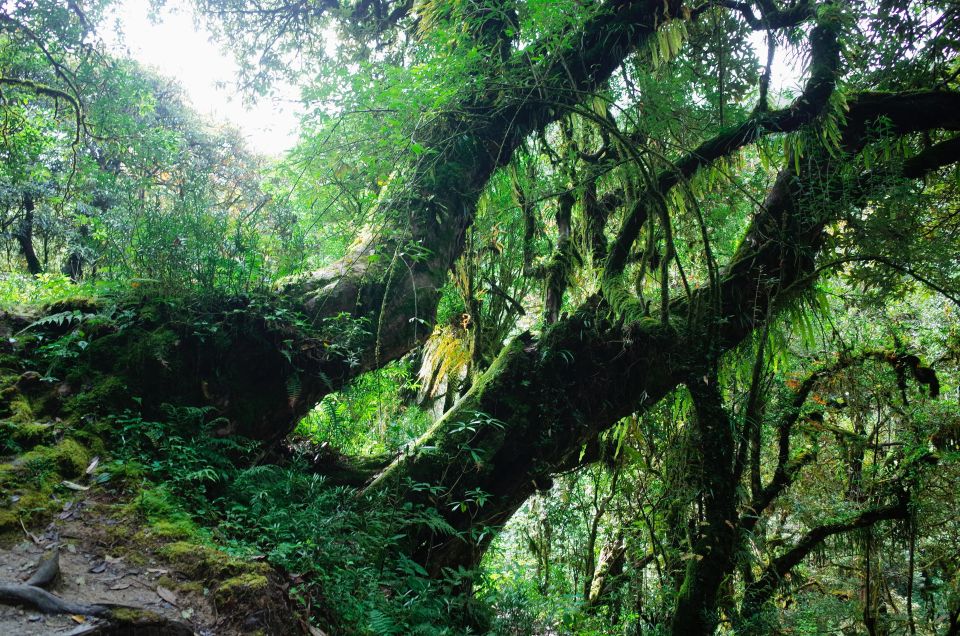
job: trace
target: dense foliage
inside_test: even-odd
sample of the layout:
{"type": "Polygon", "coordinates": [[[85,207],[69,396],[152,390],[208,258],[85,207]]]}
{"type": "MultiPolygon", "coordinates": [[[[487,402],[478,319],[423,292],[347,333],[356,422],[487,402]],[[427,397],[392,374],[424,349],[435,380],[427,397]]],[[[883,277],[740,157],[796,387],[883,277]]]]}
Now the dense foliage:
{"type": "MultiPolygon", "coordinates": [[[[10,316],[20,316],[5,353],[67,398],[5,407],[17,427],[52,404],[77,440],[102,439],[110,454],[100,480],[137,497],[144,517],[183,536],[265,558],[295,576],[292,593],[316,625],[336,633],[660,634],[734,633],[955,634],[960,630],[960,461],[960,170],[960,8],[946,0],[769,1],[365,0],[194,0],[206,26],[239,58],[242,90],[265,92],[278,79],[298,83],[306,110],[297,147],[271,161],[247,149],[238,132],[196,115],[176,83],[106,50],[97,37],[110,4],[17,0],[0,6],[0,241],[5,249],[0,294],[10,316]]],[[[29,453],[30,444],[11,434],[0,453],[29,453]]],[[[54,467],[41,462],[29,478],[41,486],[54,467]]]]}

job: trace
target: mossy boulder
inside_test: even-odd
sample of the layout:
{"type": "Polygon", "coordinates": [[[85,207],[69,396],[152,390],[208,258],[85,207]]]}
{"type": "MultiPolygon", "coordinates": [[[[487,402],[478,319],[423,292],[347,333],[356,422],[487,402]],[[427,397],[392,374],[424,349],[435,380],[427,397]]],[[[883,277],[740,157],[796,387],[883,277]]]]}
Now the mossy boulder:
{"type": "Polygon", "coordinates": [[[0,501],[4,504],[0,509],[0,540],[4,540],[10,537],[22,538],[22,530],[21,523],[25,526],[36,525],[37,522],[45,519],[62,505],[62,501],[57,501],[51,498],[48,487],[42,490],[28,490],[24,494],[11,496],[0,491],[0,501]]]}
{"type": "Polygon", "coordinates": [[[33,406],[27,398],[15,390],[11,398],[7,403],[7,408],[9,412],[11,421],[18,423],[27,423],[35,421],[36,417],[33,406]]]}
{"type": "MultiPolygon", "coordinates": [[[[71,416],[81,417],[95,413],[122,412],[122,406],[129,404],[130,394],[128,387],[120,378],[107,375],[97,375],[94,382],[87,386],[81,391],[67,398],[64,405],[64,411],[71,416]]],[[[76,375],[76,377],[72,374],[69,379],[70,384],[83,386],[84,378],[88,374],[84,372],[76,375]]]]}
{"type": "Polygon", "coordinates": [[[38,445],[49,444],[54,440],[56,429],[52,424],[34,422],[20,423],[9,421],[0,421],[0,440],[6,440],[14,443],[20,450],[28,450],[38,445]]]}
{"type": "Polygon", "coordinates": [[[49,470],[50,476],[56,475],[66,479],[75,478],[84,473],[90,461],[90,455],[86,448],[71,438],[65,438],[52,447],[43,445],[37,446],[32,450],[20,457],[16,463],[23,473],[33,473],[33,477],[47,481],[36,473],[49,470]]]}
{"type": "Polygon", "coordinates": [[[245,573],[223,581],[214,592],[213,598],[219,613],[236,617],[231,621],[238,632],[246,634],[289,634],[302,633],[302,629],[290,607],[281,586],[277,584],[276,577],[263,573],[245,573]],[[242,621],[236,621],[243,615],[242,621]]]}

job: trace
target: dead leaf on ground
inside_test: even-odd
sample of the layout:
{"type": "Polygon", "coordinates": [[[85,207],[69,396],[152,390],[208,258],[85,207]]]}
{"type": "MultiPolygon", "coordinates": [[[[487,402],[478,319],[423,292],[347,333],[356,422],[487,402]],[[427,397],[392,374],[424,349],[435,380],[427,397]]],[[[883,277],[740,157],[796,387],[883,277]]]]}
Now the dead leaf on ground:
{"type": "Polygon", "coordinates": [[[177,598],[176,594],[172,591],[162,586],[158,586],[156,589],[156,592],[160,598],[172,605],[177,606],[177,598]]]}

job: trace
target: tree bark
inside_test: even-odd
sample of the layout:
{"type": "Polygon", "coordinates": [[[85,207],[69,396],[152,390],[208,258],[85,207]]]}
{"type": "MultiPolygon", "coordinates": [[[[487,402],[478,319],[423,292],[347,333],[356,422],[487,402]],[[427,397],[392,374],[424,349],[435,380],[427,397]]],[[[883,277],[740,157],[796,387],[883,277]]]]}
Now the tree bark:
{"type": "Polygon", "coordinates": [[[34,197],[30,193],[25,193],[22,198],[23,210],[23,216],[16,230],[14,235],[20,247],[21,253],[26,260],[28,272],[32,275],[37,275],[43,273],[44,269],[36,253],[33,243],[33,236],[35,205],[34,197]]]}
{"type": "Polygon", "coordinates": [[[717,625],[717,600],[722,582],[733,570],[736,562],[738,483],[734,475],[735,440],[733,435],[734,427],[722,403],[716,367],[696,376],[687,384],[692,398],[696,414],[696,429],[694,445],[699,455],[698,487],[702,495],[706,526],[698,530],[699,538],[686,558],[687,566],[684,580],[677,594],[670,632],[677,636],[714,633],[717,625]]]}

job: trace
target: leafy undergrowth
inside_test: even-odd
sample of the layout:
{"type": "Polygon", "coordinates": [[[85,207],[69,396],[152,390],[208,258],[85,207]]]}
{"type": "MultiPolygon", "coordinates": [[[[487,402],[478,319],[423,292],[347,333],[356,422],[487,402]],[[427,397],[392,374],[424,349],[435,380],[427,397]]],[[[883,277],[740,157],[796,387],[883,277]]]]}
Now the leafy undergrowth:
{"type": "MultiPolygon", "coordinates": [[[[154,457],[146,470],[151,488],[142,491],[137,506],[152,522],[153,527],[171,536],[179,533],[221,546],[225,551],[243,558],[261,558],[288,573],[291,595],[319,627],[337,634],[454,634],[470,632],[468,625],[483,622],[482,612],[463,596],[455,593],[464,573],[451,572],[445,581],[430,580],[423,569],[396,550],[404,523],[432,523],[429,514],[373,505],[351,488],[329,486],[297,459],[285,465],[250,465],[253,447],[236,439],[215,438],[196,422],[189,437],[171,433],[184,416],[182,409],[171,412],[164,437],[146,436],[156,447],[138,449],[139,457],[154,457]]],[[[124,418],[124,430],[152,431],[159,425],[124,418]]],[[[188,417],[202,418],[202,413],[192,409],[188,417]]]]}
{"type": "MultiPolygon", "coordinates": [[[[89,382],[62,381],[28,367],[44,368],[45,357],[10,353],[0,361],[0,538],[9,545],[56,518],[70,501],[98,502],[98,514],[107,521],[112,552],[135,564],[156,558],[179,577],[164,583],[177,593],[209,597],[221,617],[216,632],[296,633],[303,628],[342,634],[475,634],[488,619],[482,607],[461,593],[465,572],[450,572],[445,580],[430,579],[422,568],[397,549],[406,524],[424,524],[443,532],[442,519],[434,512],[375,505],[350,488],[329,486],[295,455],[280,465],[258,463],[263,453],[257,444],[243,438],[223,435],[224,423],[208,408],[164,405],[158,416],[145,417],[118,379],[100,376],[89,382]]],[[[54,361],[72,346],[52,338],[44,345],[54,361]]]]}
{"type": "MultiPolygon", "coordinates": [[[[216,544],[210,532],[195,523],[157,478],[163,476],[152,467],[139,462],[122,443],[111,458],[106,453],[119,438],[93,435],[89,430],[125,432],[107,425],[81,427],[59,417],[46,421],[43,410],[55,400],[49,393],[57,388],[43,387],[34,371],[18,375],[9,375],[3,389],[5,418],[0,422],[0,549],[8,562],[18,553],[24,553],[24,541],[36,551],[64,544],[75,554],[77,542],[113,565],[122,561],[129,575],[140,575],[135,581],[149,588],[148,597],[161,604],[152,590],[165,590],[179,601],[183,615],[200,633],[305,633],[305,626],[289,599],[286,575],[254,555],[226,551],[216,544]],[[194,615],[193,607],[210,608],[194,615]],[[144,584],[151,572],[156,579],[144,584]]],[[[96,601],[129,604],[129,583],[100,590],[96,601]]],[[[64,593],[76,595],[81,589],[67,573],[69,559],[63,563],[64,593]]],[[[34,616],[20,614],[22,621],[40,621],[34,616]]],[[[105,566],[89,571],[103,573],[105,566]]],[[[22,625],[16,631],[36,626],[22,625]]]]}

